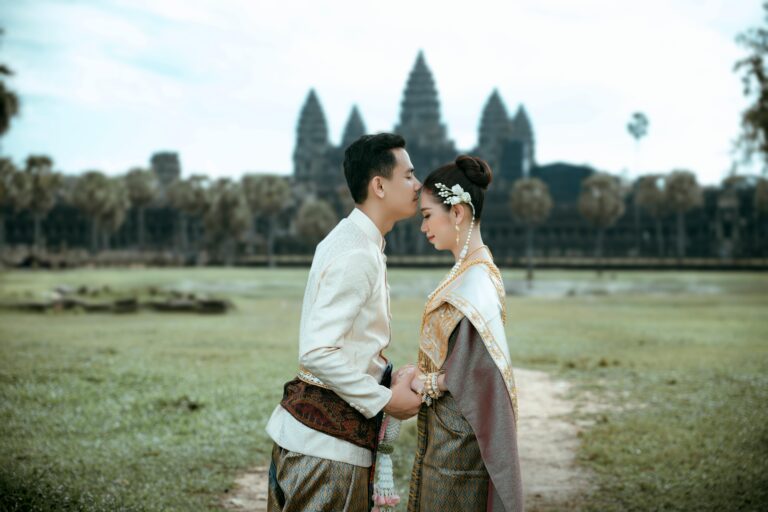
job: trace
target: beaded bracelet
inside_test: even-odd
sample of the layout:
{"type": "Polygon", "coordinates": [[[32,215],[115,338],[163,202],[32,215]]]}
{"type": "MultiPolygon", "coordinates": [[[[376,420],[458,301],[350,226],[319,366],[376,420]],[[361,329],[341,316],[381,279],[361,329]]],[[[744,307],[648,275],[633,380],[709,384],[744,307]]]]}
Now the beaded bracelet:
{"type": "Polygon", "coordinates": [[[422,392],[422,403],[425,403],[428,407],[432,405],[433,401],[441,397],[443,393],[439,390],[438,379],[439,375],[443,372],[435,372],[427,374],[423,377],[424,385],[422,392]]]}
{"type": "Polygon", "coordinates": [[[434,399],[438,398],[442,395],[441,394],[439,390],[438,379],[438,373],[433,373],[431,374],[432,380],[431,390],[434,394],[433,397],[434,399]]]}

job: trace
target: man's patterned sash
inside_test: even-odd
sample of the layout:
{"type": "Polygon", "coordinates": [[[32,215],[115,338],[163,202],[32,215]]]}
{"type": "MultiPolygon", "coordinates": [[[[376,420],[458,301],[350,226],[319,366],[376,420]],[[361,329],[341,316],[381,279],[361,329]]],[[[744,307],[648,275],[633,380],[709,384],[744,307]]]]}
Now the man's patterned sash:
{"type": "MultiPolygon", "coordinates": [[[[381,413],[369,420],[338,395],[330,389],[311,384],[298,378],[286,383],[284,387],[284,394],[280,405],[293,416],[296,420],[313,429],[370,450],[375,453],[378,443],[379,428],[381,423],[381,413]]],[[[382,384],[388,387],[391,373],[391,364],[387,369],[382,384]]]]}

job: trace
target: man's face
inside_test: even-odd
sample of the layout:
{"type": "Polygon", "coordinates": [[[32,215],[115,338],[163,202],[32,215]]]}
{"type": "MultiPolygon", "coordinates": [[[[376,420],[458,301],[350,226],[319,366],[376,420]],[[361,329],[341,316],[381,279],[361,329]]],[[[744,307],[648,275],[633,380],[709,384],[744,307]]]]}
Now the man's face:
{"type": "Polygon", "coordinates": [[[391,150],[395,156],[396,164],[389,179],[382,179],[385,194],[384,199],[386,206],[396,220],[404,219],[413,216],[417,211],[419,194],[421,184],[414,174],[414,170],[407,151],[401,148],[391,150]]]}

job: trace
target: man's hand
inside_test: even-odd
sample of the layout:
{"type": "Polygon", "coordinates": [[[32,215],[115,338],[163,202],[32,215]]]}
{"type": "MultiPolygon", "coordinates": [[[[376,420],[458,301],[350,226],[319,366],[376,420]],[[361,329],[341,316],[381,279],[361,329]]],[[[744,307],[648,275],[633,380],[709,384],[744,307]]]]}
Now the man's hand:
{"type": "Polygon", "coordinates": [[[400,420],[407,419],[417,414],[421,405],[421,396],[413,392],[410,387],[412,376],[419,371],[414,367],[405,367],[393,375],[392,392],[392,396],[389,402],[384,408],[384,412],[400,420]]]}
{"type": "Polygon", "coordinates": [[[413,373],[416,369],[416,366],[413,364],[407,364],[398,369],[398,370],[393,372],[392,377],[391,383],[391,387],[395,386],[400,379],[404,378],[410,381],[412,377],[413,373]]]}

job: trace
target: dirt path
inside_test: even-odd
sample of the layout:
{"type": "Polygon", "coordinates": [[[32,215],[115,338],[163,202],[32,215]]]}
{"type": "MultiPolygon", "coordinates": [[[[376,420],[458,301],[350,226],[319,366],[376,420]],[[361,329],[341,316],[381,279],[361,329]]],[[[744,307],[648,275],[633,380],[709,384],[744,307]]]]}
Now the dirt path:
{"type": "MultiPolygon", "coordinates": [[[[575,466],[575,452],[578,446],[578,427],[566,417],[573,412],[575,405],[564,398],[570,387],[568,382],[553,379],[545,372],[515,368],[515,375],[519,390],[519,402],[520,416],[518,437],[526,501],[526,510],[530,512],[545,510],[558,503],[565,504],[589,485],[586,473],[575,466]]],[[[224,505],[228,510],[262,512],[266,510],[267,467],[256,467],[240,476],[235,482],[235,486],[224,499],[224,505]]]]}
{"type": "Polygon", "coordinates": [[[515,377],[519,392],[519,402],[520,418],[518,428],[518,438],[527,512],[547,510],[554,504],[567,504],[590,484],[586,472],[575,465],[575,453],[579,444],[578,435],[579,427],[567,417],[574,411],[576,405],[564,398],[571,386],[567,381],[555,380],[546,372],[521,369],[515,369],[515,377]]]}

